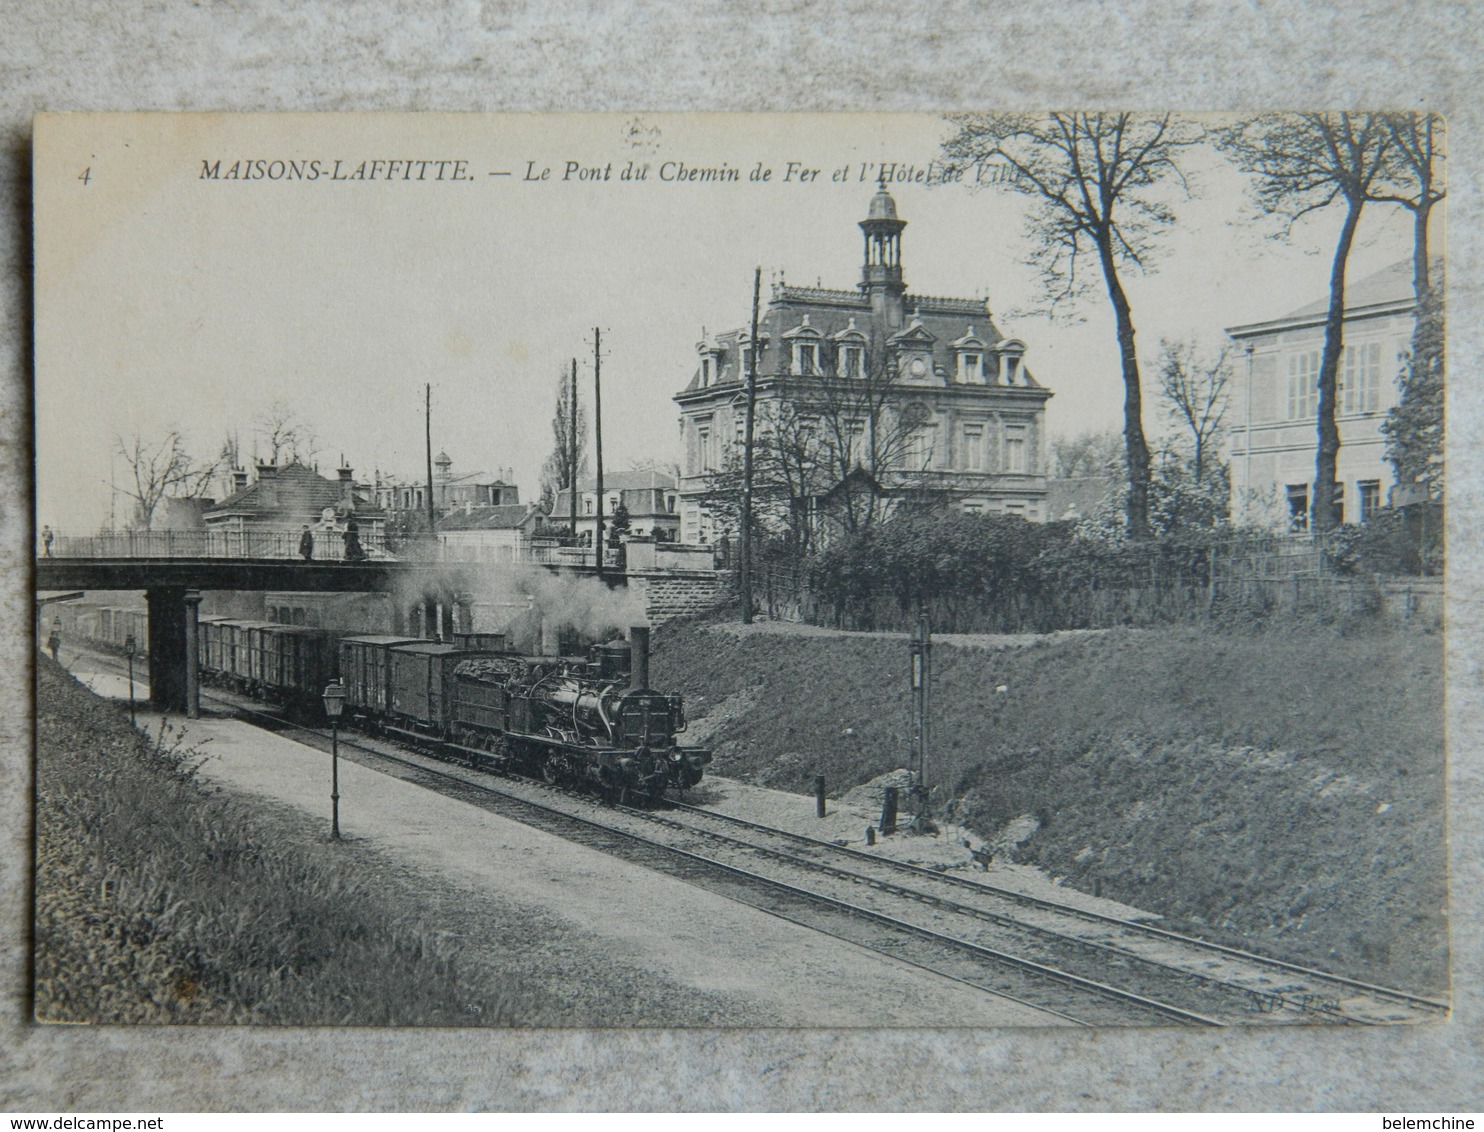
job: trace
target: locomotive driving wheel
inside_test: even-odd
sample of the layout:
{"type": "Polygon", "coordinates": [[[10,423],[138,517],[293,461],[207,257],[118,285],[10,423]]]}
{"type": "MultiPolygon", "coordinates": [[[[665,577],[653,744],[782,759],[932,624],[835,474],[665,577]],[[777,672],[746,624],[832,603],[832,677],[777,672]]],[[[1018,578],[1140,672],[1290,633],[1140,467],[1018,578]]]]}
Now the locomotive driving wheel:
{"type": "Polygon", "coordinates": [[[563,777],[562,755],[554,751],[546,753],[541,762],[541,774],[544,781],[550,785],[558,785],[563,777]]]}

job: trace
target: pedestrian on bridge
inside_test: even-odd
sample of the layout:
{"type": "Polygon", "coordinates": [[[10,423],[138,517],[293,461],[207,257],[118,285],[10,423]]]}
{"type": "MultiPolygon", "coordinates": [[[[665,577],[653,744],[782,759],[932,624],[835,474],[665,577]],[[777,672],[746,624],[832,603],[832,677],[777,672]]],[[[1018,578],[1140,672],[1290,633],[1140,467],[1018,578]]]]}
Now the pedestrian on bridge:
{"type": "Polygon", "coordinates": [[[353,516],[348,519],[344,534],[345,561],[360,561],[367,557],[360,543],[358,525],[353,516]]]}
{"type": "Polygon", "coordinates": [[[314,545],[314,540],[313,535],[308,525],[304,525],[299,545],[299,551],[302,557],[306,561],[313,559],[314,545]]]}
{"type": "Polygon", "coordinates": [[[52,547],[54,539],[54,534],[48,524],[44,525],[41,532],[41,540],[44,550],[44,557],[52,557],[52,547]]]}

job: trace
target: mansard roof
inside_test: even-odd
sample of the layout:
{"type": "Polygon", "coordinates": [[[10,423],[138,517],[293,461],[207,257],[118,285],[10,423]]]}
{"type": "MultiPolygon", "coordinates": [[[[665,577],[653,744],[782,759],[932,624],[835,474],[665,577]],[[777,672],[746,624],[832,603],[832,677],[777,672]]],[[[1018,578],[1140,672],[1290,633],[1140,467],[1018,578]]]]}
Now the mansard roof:
{"type": "MultiPolygon", "coordinates": [[[[881,324],[874,314],[868,296],[861,292],[778,284],[759,322],[759,336],[762,346],[757,367],[760,378],[790,371],[792,342],[805,335],[836,346],[853,332],[861,335],[869,344],[906,341],[931,345],[934,366],[952,374],[957,368],[955,351],[971,335],[991,350],[1000,346],[1003,337],[984,300],[907,295],[903,299],[907,325],[894,330],[881,324]]],[[[719,351],[718,372],[712,375],[711,387],[739,384],[745,380],[739,345],[747,341],[750,325],[708,334],[707,348],[719,351]]],[[[699,370],[688,384],[685,393],[703,389],[699,370]]],[[[1032,375],[1022,369],[1026,387],[1040,387],[1032,375]]]]}
{"type": "Polygon", "coordinates": [[[438,531],[519,529],[531,520],[533,512],[545,518],[535,503],[529,504],[510,504],[477,506],[467,510],[457,509],[437,520],[438,531]]]}
{"type": "Polygon", "coordinates": [[[338,479],[332,480],[299,463],[291,463],[281,467],[264,466],[259,469],[259,477],[254,483],[230,496],[204,514],[206,519],[228,515],[277,516],[297,519],[302,516],[318,516],[324,509],[353,510],[357,515],[378,517],[384,514],[357,486],[338,479]],[[346,507],[347,499],[351,500],[351,507],[346,507]]]}

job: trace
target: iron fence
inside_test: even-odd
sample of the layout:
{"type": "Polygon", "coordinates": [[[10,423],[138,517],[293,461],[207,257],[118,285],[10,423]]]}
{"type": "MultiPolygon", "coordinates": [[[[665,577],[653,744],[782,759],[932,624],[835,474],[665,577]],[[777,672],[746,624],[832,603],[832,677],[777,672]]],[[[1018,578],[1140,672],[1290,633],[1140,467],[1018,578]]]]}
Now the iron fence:
{"type": "MultiPolygon", "coordinates": [[[[55,535],[50,546],[38,546],[38,555],[65,558],[108,559],[221,559],[343,561],[350,557],[342,532],[315,532],[311,552],[306,556],[301,549],[302,532],[196,530],[170,531],[107,531],[85,536],[55,535]]],[[[505,563],[548,566],[595,567],[597,558],[592,547],[533,545],[526,540],[498,545],[431,543],[425,540],[390,539],[375,531],[358,536],[361,558],[372,561],[433,561],[476,564],[505,563]]],[[[604,547],[604,567],[621,567],[623,555],[620,548],[604,547]]]]}

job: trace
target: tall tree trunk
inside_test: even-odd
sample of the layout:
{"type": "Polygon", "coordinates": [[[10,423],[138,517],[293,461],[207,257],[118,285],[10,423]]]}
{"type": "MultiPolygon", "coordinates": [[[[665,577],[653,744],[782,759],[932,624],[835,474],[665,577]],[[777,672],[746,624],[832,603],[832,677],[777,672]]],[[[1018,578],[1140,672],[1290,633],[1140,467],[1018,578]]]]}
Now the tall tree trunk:
{"type": "MultiPolygon", "coordinates": [[[[1429,254],[1428,245],[1428,227],[1431,205],[1425,201],[1413,209],[1414,217],[1414,292],[1419,304],[1430,287],[1429,254]]],[[[1425,198],[1425,190],[1420,195],[1425,198]]]]}
{"type": "Polygon", "coordinates": [[[1342,512],[1336,501],[1337,465],[1340,441],[1336,419],[1338,374],[1343,351],[1343,323],[1345,304],[1345,276],[1348,258],[1364,204],[1363,200],[1351,199],[1336,249],[1331,274],[1329,306],[1325,326],[1325,340],[1319,373],[1316,475],[1311,510],[1313,529],[1321,533],[1340,525],[1342,512]]]}
{"type": "Polygon", "coordinates": [[[1129,536],[1134,539],[1148,539],[1151,534],[1149,521],[1150,455],[1142,425],[1142,405],[1141,384],[1130,305],[1118,277],[1110,237],[1100,237],[1097,244],[1108,293],[1114,309],[1125,393],[1124,412],[1124,432],[1129,481],[1127,523],[1129,536]]]}

